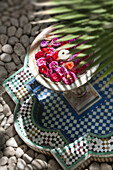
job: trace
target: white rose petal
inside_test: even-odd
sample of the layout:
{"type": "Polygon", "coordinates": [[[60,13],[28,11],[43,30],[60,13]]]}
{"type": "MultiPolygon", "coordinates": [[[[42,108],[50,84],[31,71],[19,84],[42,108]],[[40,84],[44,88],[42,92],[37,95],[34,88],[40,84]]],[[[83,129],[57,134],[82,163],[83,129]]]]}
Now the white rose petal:
{"type": "Polygon", "coordinates": [[[59,59],[61,60],[65,60],[69,58],[70,57],[69,52],[69,50],[60,50],[58,54],[59,59]]]}

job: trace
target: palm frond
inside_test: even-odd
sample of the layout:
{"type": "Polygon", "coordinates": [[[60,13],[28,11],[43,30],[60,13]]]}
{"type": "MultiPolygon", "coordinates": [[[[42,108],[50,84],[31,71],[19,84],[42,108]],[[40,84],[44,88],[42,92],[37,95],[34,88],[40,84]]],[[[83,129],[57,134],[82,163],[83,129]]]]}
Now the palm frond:
{"type": "MultiPolygon", "coordinates": [[[[113,72],[113,17],[113,0],[106,1],[104,0],[62,0],[64,1],[58,0],[51,0],[47,2],[38,4],[41,5],[47,6],[50,8],[48,9],[40,12],[41,15],[51,15],[51,18],[47,19],[46,22],[50,22],[55,24],[54,29],[52,33],[53,34],[60,38],[56,41],[66,41],[75,38],[75,41],[73,41],[63,46],[58,49],[59,50],[63,48],[71,48],[71,55],[76,54],[81,51],[84,51],[75,57],[78,59],[86,56],[88,55],[90,56],[83,61],[81,61],[77,67],[81,66],[89,62],[89,61],[93,61],[91,65],[84,70],[86,70],[98,64],[100,65],[96,72],[94,73],[96,74],[106,68],[108,68],[107,69],[97,81],[105,77],[113,72]]],[[[111,83],[113,80],[113,75],[108,82],[107,84],[111,83]]],[[[38,23],[43,23],[46,21],[44,20],[40,20],[42,21],[38,21],[38,23]]],[[[37,13],[34,14],[37,15],[37,13]]]]}

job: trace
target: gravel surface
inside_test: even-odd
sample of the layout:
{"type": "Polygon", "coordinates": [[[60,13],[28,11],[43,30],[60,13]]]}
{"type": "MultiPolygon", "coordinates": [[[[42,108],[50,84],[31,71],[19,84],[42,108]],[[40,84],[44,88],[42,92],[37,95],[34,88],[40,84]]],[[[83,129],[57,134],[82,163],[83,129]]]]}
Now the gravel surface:
{"type": "MultiPolygon", "coordinates": [[[[14,113],[15,104],[5,91],[5,90],[2,86],[3,81],[23,66],[25,55],[30,45],[39,31],[44,28],[48,26],[47,24],[37,25],[32,25],[30,21],[36,21],[42,18],[39,16],[33,16],[32,13],[37,11],[41,9],[41,7],[32,5],[30,0],[6,0],[8,1],[0,0],[0,18],[1,16],[0,25],[0,170],[42,170],[63,170],[54,158],[37,152],[29,148],[20,138],[16,132],[13,125],[14,123],[14,117],[13,113],[14,113]]],[[[111,170],[113,165],[106,163],[101,163],[93,162],[85,169],[94,170],[111,170]]]]}

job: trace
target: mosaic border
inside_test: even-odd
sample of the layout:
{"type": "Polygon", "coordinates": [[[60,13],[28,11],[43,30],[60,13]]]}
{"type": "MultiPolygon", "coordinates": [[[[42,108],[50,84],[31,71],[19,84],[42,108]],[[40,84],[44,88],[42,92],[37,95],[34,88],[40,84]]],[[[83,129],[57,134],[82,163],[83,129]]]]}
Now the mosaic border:
{"type": "MultiPolygon", "coordinates": [[[[52,154],[55,158],[60,164],[63,168],[63,169],[68,170],[81,169],[86,167],[92,161],[103,161],[111,162],[113,159],[113,136],[113,132],[109,134],[105,135],[95,135],[91,133],[88,133],[74,142],[67,145],[67,144],[60,148],[50,149],[44,149],[44,147],[40,146],[36,147],[35,144],[29,141],[23,136],[22,135],[19,128],[17,128],[17,123],[16,116],[19,105],[19,102],[17,98],[7,86],[6,83],[8,81],[13,77],[23,70],[27,67],[28,57],[28,56],[29,51],[26,56],[25,62],[24,63],[24,67],[23,67],[10,77],[9,78],[5,80],[4,84],[3,84],[6,89],[6,90],[8,93],[13,99],[16,104],[15,113],[15,128],[17,132],[24,142],[28,144],[28,146],[37,151],[48,155],[52,154]],[[76,145],[80,143],[81,142],[83,143],[84,139],[87,143],[88,141],[90,145],[91,144],[87,139],[85,140],[85,139],[88,135],[92,138],[95,138],[97,142],[98,140],[103,141],[105,142],[104,146],[106,146],[106,150],[104,151],[100,150],[100,152],[98,152],[98,150],[93,151],[88,148],[88,150],[84,155],[80,155],[81,153],[82,152],[78,153],[78,158],[77,160],[73,159],[74,163],[73,163],[69,166],[67,166],[66,161],[63,160],[61,156],[62,154],[67,155],[67,150],[63,149],[69,146],[70,150],[73,151],[73,147],[74,143],[76,145]],[[108,146],[112,148],[112,151],[110,152],[108,152],[108,146]],[[62,151],[59,156],[59,154],[58,149],[63,150],[62,151]],[[109,142],[111,140],[112,142],[112,144],[109,146],[109,142]],[[111,137],[112,139],[107,140],[107,139],[111,137]],[[81,164],[82,162],[82,166],[81,164]]],[[[71,152],[68,153],[70,153],[69,156],[71,156],[71,152]]],[[[99,144],[101,147],[100,143],[99,144]]],[[[79,144],[78,147],[79,149],[79,144]]],[[[89,145],[88,146],[89,148],[89,145]]],[[[76,155],[77,157],[77,154],[76,155]]]]}

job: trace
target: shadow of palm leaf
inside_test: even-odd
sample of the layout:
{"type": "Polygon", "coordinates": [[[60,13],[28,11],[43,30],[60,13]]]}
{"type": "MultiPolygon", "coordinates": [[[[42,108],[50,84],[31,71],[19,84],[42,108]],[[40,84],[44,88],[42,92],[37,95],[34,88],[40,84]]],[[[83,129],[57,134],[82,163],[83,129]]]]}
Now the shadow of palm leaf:
{"type": "MultiPolygon", "coordinates": [[[[38,3],[38,5],[43,6],[47,6],[48,8],[49,9],[33,14],[36,15],[40,14],[43,15],[51,15],[51,18],[44,20],[38,21],[37,23],[39,24],[47,22],[56,25],[53,25],[54,29],[52,33],[53,34],[58,37],[60,37],[58,41],[65,41],[70,39],[79,37],[79,38],[72,42],[63,46],[62,48],[71,48],[71,54],[75,54],[85,49],[88,49],[76,56],[76,59],[81,58],[87,55],[89,55],[90,56],[83,61],[85,62],[81,61],[77,67],[81,66],[90,61],[93,61],[91,65],[84,70],[84,71],[98,64],[100,65],[96,72],[95,71],[94,75],[106,68],[108,68],[97,81],[101,80],[102,79],[113,72],[113,37],[113,1],[111,0],[107,1],[103,0],[97,1],[99,0],[91,0],[93,1],[87,0],[69,0],[71,1],[63,0],[64,1],[56,0],[51,0],[47,2],[38,3]],[[75,47],[76,46],[75,50],[71,47],[75,47]]],[[[113,81],[113,77],[112,75],[107,85],[113,81]]],[[[36,1],[33,3],[36,5],[36,1]]]]}

